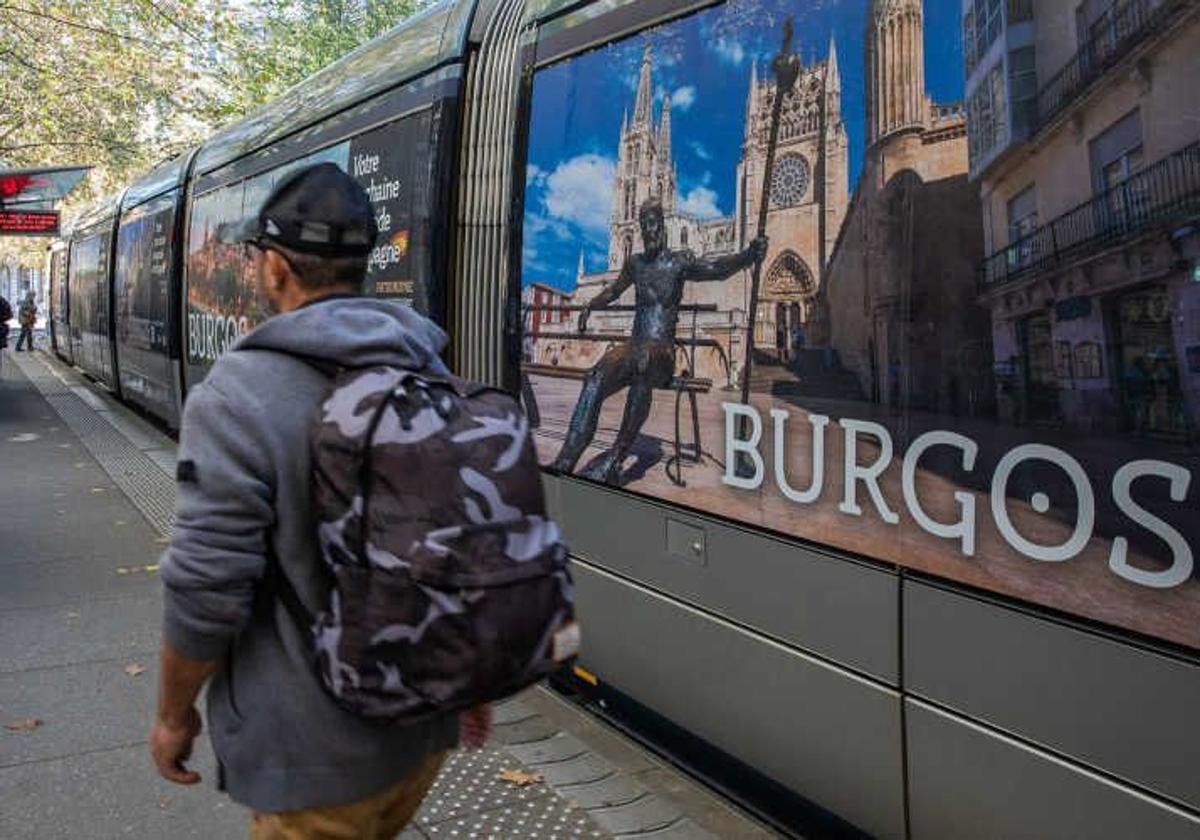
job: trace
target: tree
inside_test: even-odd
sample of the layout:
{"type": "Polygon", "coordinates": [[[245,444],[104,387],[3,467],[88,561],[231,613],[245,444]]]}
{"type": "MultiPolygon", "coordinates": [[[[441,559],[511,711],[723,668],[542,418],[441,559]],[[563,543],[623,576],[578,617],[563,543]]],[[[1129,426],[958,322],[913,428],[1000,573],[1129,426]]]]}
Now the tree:
{"type": "Polygon", "coordinates": [[[200,139],[210,128],[208,117],[219,109],[226,72],[218,67],[210,46],[236,29],[236,22],[217,0],[131,0],[100,3],[71,0],[0,0],[0,157],[7,165],[49,165],[79,162],[95,165],[92,190],[104,189],[200,139]]]}
{"type": "Polygon", "coordinates": [[[230,55],[239,75],[237,83],[231,86],[227,109],[230,114],[241,115],[274,98],[287,89],[430,4],[432,0],[260,0],[249,13],[241,37],[231,44],[230,55]]]}
{"type": "Polygon", "coordinates": [[[5,165],[89,164],[95,167],[87,185],[71,198],[73,206],[117,187],[159,162],[199,143],[220,125],[233,121],[423,6],[428,0],[183,0],[0,0],[0,160],[5,165]]]}

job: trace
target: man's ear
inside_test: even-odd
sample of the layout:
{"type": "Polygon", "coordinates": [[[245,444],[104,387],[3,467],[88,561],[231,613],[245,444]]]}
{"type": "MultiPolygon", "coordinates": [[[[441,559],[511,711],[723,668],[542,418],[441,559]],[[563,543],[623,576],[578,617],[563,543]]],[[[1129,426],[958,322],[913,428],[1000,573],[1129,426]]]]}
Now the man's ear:
{"type": "Polygon", "coordinates": [[[272,249],[266,249],[263,253],[265,276],[266,281],[270,289],[277,294],[282,292],[290,275],[290,268],[282,255],[272,249]]]}

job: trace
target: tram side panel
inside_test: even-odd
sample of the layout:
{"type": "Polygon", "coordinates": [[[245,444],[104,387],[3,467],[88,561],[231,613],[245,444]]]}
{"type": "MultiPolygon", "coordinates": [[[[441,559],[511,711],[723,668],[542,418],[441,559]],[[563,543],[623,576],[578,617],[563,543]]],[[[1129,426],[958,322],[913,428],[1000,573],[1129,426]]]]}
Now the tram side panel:
{"type": "MultiPolygon", "coordinates": [[[[705,714],[666,690],[673,683],[701,693],[691,659],[650,627],[683,625],[700,613],[733,636],[749,630],[767,658],[776,644],[830,662],[845,680],[895,690],[895,707],[909,710],[905,741],[879,728],[880,767],[905,767],[913,836],[957,836],[989,823],[994,805],[1027,790],[1040,812],[1010,808],[998,837],[1071,827],[1065,791],[1094,789],[1098,771],[1142,808],[1143,825],[1192,831],[1199,808],[1193,740],[1169,735],[1194,729],[1186,713],[1200,684],[1200,581],[1195,569],[1198,388],[1194,210],[1158,225],[1150,174],[1136,181],[1137,214],[1116,196],[1094,208],[1105,245],[1140,224],[1137,254],[1077,248],[1099,286],[1083,288],[1067,272],[1044,284],[1035,250],[999,252],[990,269],[1013,274],[1004,295],[977,285],[990,220],[969,170],[972,126],[959,107],[930,108],[925,95],[889,100],[923,74],[936,97],[964,98],[959,4],[918,4],[769,2],[701,7],[666,1],[577,6],[543,28],[533,69],[521,248],[523,321],[522,374],[541,421],[534,436],[582,576],[580,613],[590,632],[581,663],[610,688],[624,692],[864,828],[887,809],[870,802],[847,807],[827,786],[802,779],[805,762],[824,748],[819,731],[782,766],[759,733],[791,722],[764,719],[758,694],[776,687],[767,679],[705,714]],[[785,17],[796,23],[797,86],[783,101],[775,134],[776,70],[785,17]],[[725,270],[761,230],[771,239],[760,273],[725,270]],[[940,743],[978,771],[949,782],[935,767],[940,743]],[[677,270],[645,257],[658,223],[677,270]],[[625,597],[645,611],[638,633],[625,633],[625,597]],[[871,40],[882,33],[900,33],[901,53],[871,40]],[[959,805],[948,821],[937,821],[940,797],[959,805]],[[952,592],[956,611],[920,594],[952,592]]],[[[1188,111],[1185,86],[1160,86],[1143,106],[1141,125],[1163,172],[1191,164],[1197,133],[1159,115],[1188,111]]],[[[1122,110],[1092,119],[1066,167],[1105,153],[1137,125],[1134,94],[1122,87],[1122,110]]],[[[819,714],[828,728],[874,726],[871,720],[809,705],[794,685],[796,714],[819,714]]],[[[1098,811],[1075,821],[1075,833],[1111,837],[1125,830],[1098,811]]],[[[708,668],[719,674],[741,672],[731,644],[712,644],[708,668]]],[[[1040,192],[1044,211],[1078,203],[1052,179],[1040,192]]],[[[842,767],[839,782],[852,791],[866,771],[842,767]]]]}
{"type": "Polygon", "coordinates": [[[123,212],[118,230],[113,292],[115,307],[115,335],[118,363],[117,377],[124,398],[156,416],[173,428],[179,424],[176,396],[178,355],[177,342],[172,338],[173,310],[179,305],[178,286],[173,270],[175,263],[177,219],[181,204],[181,190],[177,188],[123,212]]]}

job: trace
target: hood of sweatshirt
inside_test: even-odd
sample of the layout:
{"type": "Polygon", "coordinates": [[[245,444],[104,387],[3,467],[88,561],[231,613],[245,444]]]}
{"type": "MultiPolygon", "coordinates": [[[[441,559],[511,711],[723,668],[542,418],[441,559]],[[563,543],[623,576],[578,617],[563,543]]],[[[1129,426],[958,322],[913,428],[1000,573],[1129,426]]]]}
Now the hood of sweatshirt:
{"type": "Polygon", "coordinates": [[[299,309],[272,317],[241,338],[233,348],[241,350],[255,349],[272,350],[331,362],[339,366],[356,367],[383,365],[410,368],[443,368],[439,355],[447,343],[447,336],[441,328],[408,306],[397,302],[362,296],[339,296],[316,301],[299,309]]]}

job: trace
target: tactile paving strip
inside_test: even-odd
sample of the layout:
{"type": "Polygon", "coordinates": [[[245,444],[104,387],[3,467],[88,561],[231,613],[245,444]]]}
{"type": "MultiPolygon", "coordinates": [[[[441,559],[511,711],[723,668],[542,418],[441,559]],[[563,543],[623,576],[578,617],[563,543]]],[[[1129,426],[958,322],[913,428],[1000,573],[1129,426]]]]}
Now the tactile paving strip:
{"type": "Polygon", "coordinates": [[[502,750],[487,749],[474,752],[457,752],[450,756],[417,816],[417,824],[429,837],[470,838],[589,838],[607,837],[581,808],[555,794],[553,789],[542,783],[520,786],[500,780],[499,775],[506,770],[529,772],[527,767],[502,750]]]}
{"type": "Polygon", "coordinates": [[[539,798],[435,824],[422,824],[422,831],[431,838],[460,838],[474,840],[566,840],[570,838],[605,838],[609,836],[594,825],[585,813],[566,805],[555,796],[544,796],[539,798]]]}
{"type": "Polygon", "coordinates": [[[35,362],[24,359],[17,361],[22,370],[60,417],[80,439],[87,450],[160,534],[170,534],[174,518],[175,488],[173,479],[153,460],[129,441],[85,403],[67,384],[50,370],[46,361],[35,362]]]}

